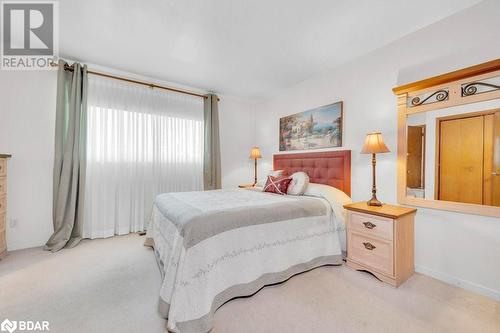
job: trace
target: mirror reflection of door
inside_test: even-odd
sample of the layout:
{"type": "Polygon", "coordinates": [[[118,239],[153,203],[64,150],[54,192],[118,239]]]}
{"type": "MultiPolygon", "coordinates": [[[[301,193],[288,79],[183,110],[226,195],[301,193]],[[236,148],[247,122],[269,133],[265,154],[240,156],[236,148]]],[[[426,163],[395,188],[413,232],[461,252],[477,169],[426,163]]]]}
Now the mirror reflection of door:
{"type": "Polygon", "coordinates": [[[424,189],[424,176],[425,136],[425,125],[420,125],[418,126],[408,126],[408,131],[407,136],[408,140],[407,145],[407,187],[414,189],[424,189]]]}
{"type": "Polygon", "coordinates": [[[500,206],[500,111],[493,115],[493,151],[492,155],[493,163],[491,175],[492,181],[492,187],[491,196],[492,200],[491,205],[496,206],[500,206]]]}
{"type": "Polygon", "coordinates": [[[439,146],[438,199],[442,200],[469,203],[500,206],[500,176],[496,176],[500,173],[500,112],[469,115],[464,115],[460,117],[446,118],[439,119],[439,146]]]}

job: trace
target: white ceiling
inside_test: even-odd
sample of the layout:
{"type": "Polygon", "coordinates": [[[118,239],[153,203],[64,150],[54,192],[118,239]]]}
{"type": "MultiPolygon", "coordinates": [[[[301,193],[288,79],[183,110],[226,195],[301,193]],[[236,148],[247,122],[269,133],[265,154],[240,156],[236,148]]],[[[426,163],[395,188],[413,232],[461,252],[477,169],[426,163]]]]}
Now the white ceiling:
{"type": "Polygon", "coordinates": [[[66,57],[195,87],[250,99],[262,99],[325,70],[338,66],[355,57],[360,56],[476,3],[481,0],[244,0],[60,0],[60,56],[66,57]]]}

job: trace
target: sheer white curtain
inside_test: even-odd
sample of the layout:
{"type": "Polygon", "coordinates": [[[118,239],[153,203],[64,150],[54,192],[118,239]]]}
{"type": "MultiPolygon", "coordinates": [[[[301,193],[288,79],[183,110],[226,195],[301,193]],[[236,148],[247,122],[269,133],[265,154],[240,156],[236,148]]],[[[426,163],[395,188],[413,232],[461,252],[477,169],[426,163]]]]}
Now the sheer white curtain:
{"type": "Polygon", "coordinates": [[[203,100],[199,97],[165,91],[96,76],[89,76],[88,107],[87,160],[85,200],[85,218],[83,234],[84,238],[95,238],[106,237],[144,230],[150,215],[153,201],[156,195],[164,192],[198,190],[203,190],[203,100]]]}

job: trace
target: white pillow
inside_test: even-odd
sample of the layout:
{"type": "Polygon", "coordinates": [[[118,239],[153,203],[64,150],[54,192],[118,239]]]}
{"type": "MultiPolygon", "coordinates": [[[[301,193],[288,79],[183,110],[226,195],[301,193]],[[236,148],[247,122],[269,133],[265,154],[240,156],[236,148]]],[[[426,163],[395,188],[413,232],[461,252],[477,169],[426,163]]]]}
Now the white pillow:
{"type": "Polygon", "coordinates": [[[257,181],[256,187],[264,187],[267,181],[267,178],[268,176],[279,177],[283,174],[283,170],[270,170],[266,176],[265,178],[262,178],[257,181]]]}
{"type": "Polygon", "coordinates": [[[290,176],[292,179],[287,190],[287,194],[290,195],[303,195],[309,183],[309,176],[304,172],[295,172],[290,176]]]}
{"type": "Polygon", "coordinates": [[[304,193],[305,196],[310,196],[324,198],[329,202],[336,219],[341,224],[336,226],[338,230],[345,230],[346,210],[342,207],[346,204],[352,203],[352,200],[347,194],[340,190],[331,186],[321,184],[313,183],[309,183],[305,192],[304,193]]]}

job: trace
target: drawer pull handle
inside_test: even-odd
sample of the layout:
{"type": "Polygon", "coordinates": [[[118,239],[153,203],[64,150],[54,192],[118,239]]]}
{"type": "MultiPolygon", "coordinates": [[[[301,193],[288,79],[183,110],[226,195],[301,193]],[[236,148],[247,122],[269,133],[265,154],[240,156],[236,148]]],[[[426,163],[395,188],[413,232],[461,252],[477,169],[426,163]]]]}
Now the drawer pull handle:
{"type": "Polygon", "coordinates": [[[363,222],[363,226],[364,224],[365,228],[372,229],[376,227],[376,225],[370,222],[363,222]]]}
{"type": "Polygon", "coordinates": [[[363,244],[366,249],[370,250],[374,250],[376,247],[372,244],[368,242],[364,242],[363,244]]]}

